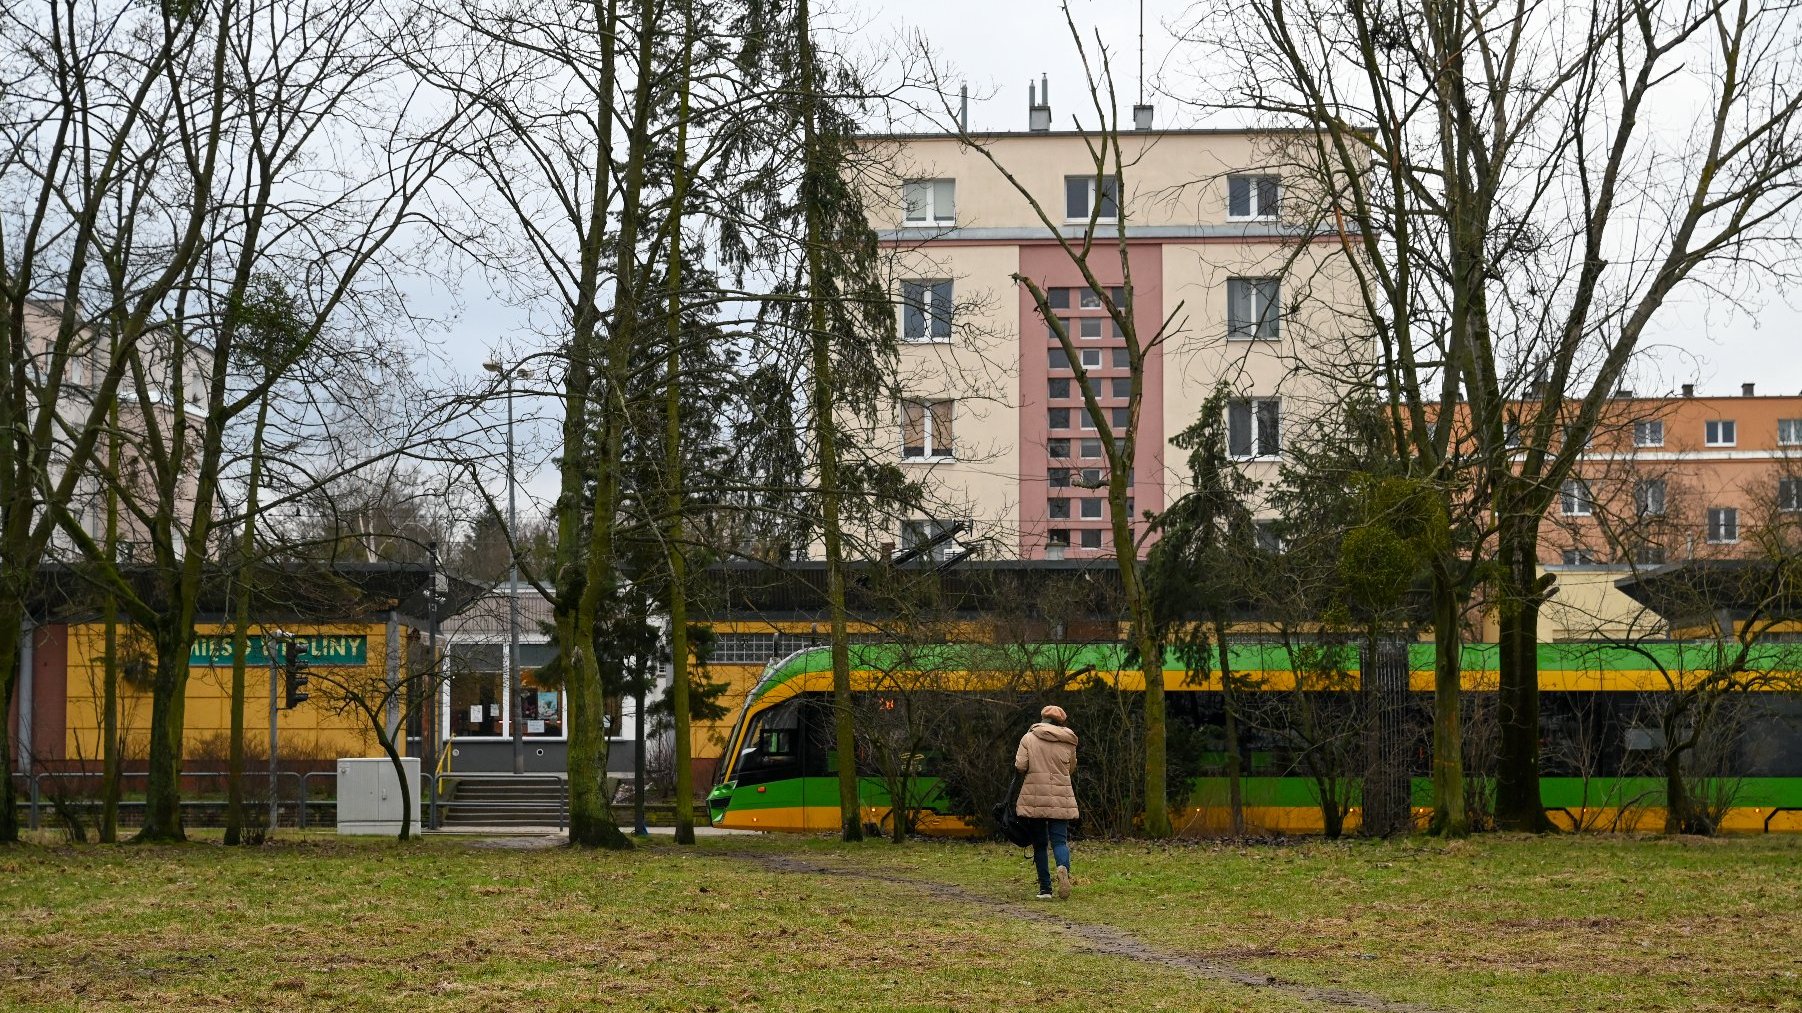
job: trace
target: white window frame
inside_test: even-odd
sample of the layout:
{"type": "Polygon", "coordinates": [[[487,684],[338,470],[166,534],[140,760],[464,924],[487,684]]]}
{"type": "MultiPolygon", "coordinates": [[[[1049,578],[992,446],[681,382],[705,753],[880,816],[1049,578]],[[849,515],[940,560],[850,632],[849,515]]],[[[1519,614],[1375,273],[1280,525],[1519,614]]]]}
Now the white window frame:
{"type": "Polygon", "coordinates": [[[1706,541],[1711,544],[1736,544],[1739,540],[1738,510],[1734,507],[1710,507],[1707,512],[1707,520],[1706,541]]]}
{"type": "Polygon", "coordinates": [[[1560,509],[1563,516],[1591,516],[1594,511],[1593,498],[1586,482],[1580,478],[1568,478],[1563,481],[1560,491],[1560,509]]]}
{"type": "Polygon", "coordinates": [[[1733,447],[1737,445],[1737,428],[1735,420],[1727,419],[1714,419],[1705,421],[1705,445],[1709,447],[1733,447]]]}
{"type": "Polygon", "coordinates": [[[1084,348],[1079,350],[1081,364],[1085,370],[1099,369],[1103,368],[1102,361],[1101,348],[1084,348]]]}
{"type": "Polygon", "coordinates": [[[900,315],[898,332],[903,344],[943,344],[951,342],[955,334],[955,306],[956,290],[954,280],[945,278],[910,278],[902,281],[898,310],[900,315]],[[923,325],[922,335],[910,337],[907,332],[908,314],[914,307],[908,298],[908,286],[920,286],[923,303],[918,307],[923,325]],[[934,313],[936,288],[942,285],[947,289],[943,316],[945,333],[941,335],[933,333],[940,315],[934,313]]]}
{"type": "MultiPolygon", "coordinates": [[[[897,544],[900,549],[905,550],[920,542],[928,540],[959,522],[935,518],[909,518],[901,520],[897,544]],[[913,540],[909,541],[911,531],[913,540]]],[[[931,549],[919,558],[929,561],[944,561],[963,547],[958,538],[953,536],[931,549]]]]}
{"type": "MultiPolygon", "coordinates": [[[[1097,177],[1091,173],[1086,175],[1073,175],[1064,177],[1065,188],[1064,199],[1067,223],[1087,223],[1097,211],[1097,177]],[[1070,182],[1083,179],[1087,185],[1085,206],[1081,215],[1071,215],[1068,198],[1070,182]]],[[[1094,218],[1099,222],[1113,222],[1122,211],[1120,178],[1117,174],[1107,177],[1112,180],[1116,210],[1114,215],[1103,213],[1094,218]]]]}
{"type": "Polygon", "coordinates": [[[902,220],[904,227],[935,227],[956,224],[956,180],[952,177],[905,179],[902,184],[902,220]],[[924,187],[925,200],[921,204],[922,215],[915,218],[912,214],[914,205],[909,201],[909,188],[924,187]],[[943,215],[937,206],[941,183],[949,190],[951,208],[943,215]]]}
{"type": "Polygon", "coordinates": [[[1282,417],[1281,398],[1234,398],[1227,404],[1228,453],[1234,460],[1251,461],[1280,459],[1282,451],[1282,417]],[[1235,453],[1232,448],[1232,413],[1243,407],[1248,414],[1249,453],[1235,453]],[[1272,441],[1275,449],[1273,453],[1264,453],[1265,443],[1261,419],[1265,413],[1259,409],[1266,403],[1277,406],[1273,409],[1276,432],[1272,441]]]}
{"type": "Polygon", "coordinates": [[[1777,430],[1778,437],[1777,441],[1779,446],[1802,446],[1802,418],[1792,418],[1788,419],[1779,419],[1777,430]]]}
{"type": "Polygon", "coordinates": [[[900,453],[903,461],[912,462],[930,462],[955,460],[956,399],[942,398],[924,399],[910,398],[902,400],[899,410],[900,453]],[[919,405],[922,411],[922,454],[908,454],[907,434],[908,422],[906,413],[909,405],[919,405]],[[934,437],[935,421],[934,407],[941,404],[948,405],[946,427],[950,432],[948,445],[942,448],[935,445],[934,437]]]}
{"type": "Polygon", "coordinates": [[[1275,276],[1245,277],[1228,278],[1226,286],[1227,300],[1226,314],[1228,340],[1278,340],[1282,335],[1282,278],[1275,276]],[[1234,319],[1235,294],[1243,291],[1245,286],[1251,286],[1251,315],[1248,326],[1241,327],[1234,319]],[[1260,306],[1258,300],[1265,285],[1273,286],[1274,290],[1270,300],[1260,306]],[[1269,329],[1265,331],[1266,322],[1269,329]]]}
{"type": "Polygon", "coordinates": [[[1562,565],[1570,566],[1587,565],[1595,565],[1596,560],[1593,554],[1589,550],[1580,548],[1563,549],[1562,556],[1562,565]]]}
{"type": "Polygon", "coordinates": [[[1633,446],[1643,448],[1654,448],[1664,446],[1664,420],[1641,420],[1633,423],[1633,446]]]}
{"type": "Polygon", "coordinates": [[[1792,476],[1783,476],[1778,479],[1778,495],[1777,502],[1779,513],[1791,513],[1802,512],[1802,477],[1792,476]]]}
{"type": "Polygon", "coordinates": [[[1635,483],[1634,495],[1636,515],[1640,517],[1660,517],[1665,515],[1668,487],[1665,479],[1642,479],[1635,483]]]}
{"type": "Polygon", "coordinates": [[[1227,218],[1229,222],[1275,221],[1279,218],[1282,199],[1282,178],[1278,174],[1266,172],[1248,172],[1244,173],[1232,173],[1227,176],[1227,198],[1226,202],[1227,218]],[[1250,213],[1240,215],[1232,212],[1232,191],[1235,180],[1247,180],[1247,204],[1250,213]],[[1258,182],[1263,180],[1272,180],[1273,204],[1267,213],[1260,210],[1258,182]]]}

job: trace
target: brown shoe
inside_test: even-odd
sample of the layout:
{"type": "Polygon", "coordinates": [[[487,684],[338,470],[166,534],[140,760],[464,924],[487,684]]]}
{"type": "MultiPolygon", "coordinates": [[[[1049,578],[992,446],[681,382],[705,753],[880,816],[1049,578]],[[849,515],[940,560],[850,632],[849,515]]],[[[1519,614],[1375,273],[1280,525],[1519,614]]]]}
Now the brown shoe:
{"type": "Polygon", "coordinates": [[[1068,899],[1071,891],[1071,877],[1067,867],[1059,866],[1055,870],[1056,891],[1059,899],[1068,899]]]}

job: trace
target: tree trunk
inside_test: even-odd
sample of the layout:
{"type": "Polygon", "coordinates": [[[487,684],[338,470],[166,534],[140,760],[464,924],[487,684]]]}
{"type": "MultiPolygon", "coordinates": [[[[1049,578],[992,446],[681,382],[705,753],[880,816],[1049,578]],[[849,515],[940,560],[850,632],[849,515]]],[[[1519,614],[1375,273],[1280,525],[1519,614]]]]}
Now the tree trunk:
{"type": "Polygon", "coordinates": [[[847,637],[847,612],[841,524],[841,499],[830,335],[827,331],[822,254],[822,224],[817,204],[807,198],[822,188],[815,182],[826,169],[820,165],[819,153],[816,67],[809,20],[810,0],[800,0],[795,24],[799,42],[804,160],[805,246],[811,356],[814,427],[817,445],[833,676],[835,747],[838,771],[841,836],[846,842],[863,840],[859,796],[847,637]]]}
{"type": "Polygon", "coordinates": [[[1232,836],[1244,837],[1245,827],[1242,786],[1242,767],[1233,672],[1224,619],[1216,615],[1213,621],[1214,632],[1220,672],[1227,757],[1226,762],[1229,796],[1229,812],[1232,836]]]}
{"type": "Polygon", "coordinates": [[[134,839],[139,842],[178,842],[186,840],[180,812],[185,706],[185,689],[188,675],[186,653],[191,641],[181,636],[171,623],[162,623],[156,631],[156,670],[152,690],[152,704],[144,823],[134,839]]]}
{"type": "MultiPolygon", "coordinates": [[[[118,611],[116,599],[109,593],[106,597],[103,614],[104,632],[104,658],[101,726],[102,744],[102,811],[99,832],[100,843],[117,843],[117,816],[121,793],[121,761],[118,737],[118,692],[120,671],[118,652],[118,611]]],[[[109,526],[114,521],[109,516],[109,526]]]]}
{"type": "Polygon", "coordinates": [[[1429,825],[1429,833],[1453,838],[1468,836],[1470,829],[1466,799],[1463,760],[1461,700],[1461,599],[1448,574],[1438,565],[1433,567],[1432,588],[1434,617],[1435,677],[1432,771],[1434,813],[1429,825]]]}
{"type": "Polygon", "coordinates": [[[1537,621],[1544,590],[1537,574],[1537,516],[1527,517],[1503,514],[1498,531],[1498,559],[1503,573],[1498,581],[1498,715],[1501,737],[1497,769],[1496,818],[1500,829],[1542,833],[1553,828],[1545,816],[1539,785],[1539,743],[1537,621]]]}
{"type": "Polygon", "coordinates": [[[262,464],[262,447],[268,412],[268,399],[264,398],[259,404],[253,432],[243,527],[239,550],[239,572],[234,604],[234,643],[231,682],[227,812],[224,844],[240,845],[244,826],[244,797],[243,793],[246,686],[249,620],[258,497],[262,464]]]}
{"type": "Polygon", "coordinates": [[[646,819],[646,779],[647,775],[646,752],[647,725],[645,680],[648,676],[647,666],[642,657],[637,660],[637,679],[634,697],[635,708],[634,755],[634,780],[633,803],[635,833],[640,836],[649,835],[646,819]]]}
{"type": "Polygon", "coordinates": [[[1692,805],[1682,773],[1680,750],[1669,750],[1663,762],[1667,801],[1663,833],[1670,835],[1688,833],[1691,824],[1690,813],[1692,805]]]}
{"type": "MultiPolygon", "coordinates": [[[[118,695],[120,670],[118,652],[118,601],[110,590],[106,593],[103,609],[104,635],[104,655],[101,726],[102,744],[102,809],[99,832],[100,843],[117,844],[117,819],[122,787],[120,745],[118,738],[118,695]]],[[[110,561],[118,558],[119,491],[110,481],[106,491],[104,551],[110,561]]],[[[119,424],[117,402],[108,411],[107,475],[119,475],[119,424]]],[[[111,354],[116,357],[119,352],[115,341],[111,354]]]]}
{"type": "Polygon", "coordinates": [[[689,700],[689,640],[687,624],[687,576],[683,525],[684,495],[681,429],[682,259],[682,220],[688,180],[686,160],[694,13],[692,3],[685,8],[683,47],[669,217],[667,348],[665,479],[667,486],[668,535],[665,544],[669,571],[672,679],[671,694],[675,756],[675,843],[689,846],[695,842],[689,700]]]}
{"type": "Polygon", "coordinates": [[[3,716],[11,713],[21,658],[21,626],[26,613],[23,599],[12,590],[14,582],[8,579],[6,588],[0,590],[0,844],[18,842],[19,828],[17,814],[17,798],[13,775],[14,745],[10,721],[3,716]]]}

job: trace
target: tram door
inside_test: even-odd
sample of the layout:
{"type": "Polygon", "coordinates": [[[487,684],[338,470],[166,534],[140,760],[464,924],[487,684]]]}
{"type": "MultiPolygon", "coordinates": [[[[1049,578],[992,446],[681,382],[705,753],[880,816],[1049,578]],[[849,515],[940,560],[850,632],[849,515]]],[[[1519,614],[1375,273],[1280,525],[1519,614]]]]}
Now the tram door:
{"type": "Polygon", "coordinates": [[[808,694],[795,702],[801,707],[802,739],[803,803],[809,830],[834,831],[839,829],[839,798],[834,716],[831,694],[808,694]]]}

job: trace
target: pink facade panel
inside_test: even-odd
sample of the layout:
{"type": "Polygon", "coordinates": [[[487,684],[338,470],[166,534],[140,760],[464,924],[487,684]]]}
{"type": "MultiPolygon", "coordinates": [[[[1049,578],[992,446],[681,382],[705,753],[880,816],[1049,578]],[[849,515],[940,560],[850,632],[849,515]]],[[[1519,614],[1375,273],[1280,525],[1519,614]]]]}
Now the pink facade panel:
{"type": "MultiPolygon", "coordinates": [[[[1108,473],[1100,441],[1101,428],[1089,415],[1073,368],[1063,364],[1064,352],[1025,285],[1018,286],[1020,389],[1019,479],[1020,559],[1102,557],[1113,553],[1105,489],[1089,487],[1108,473]]],[[[1124,421],[1133,406],[1125,387],[1131,374],[1125,360],[1126,342],[1077,268],[1060,246],[1047,243],[1020,246],[1020,273],[1054,296],[1052,314],[1064,320],[1107,422],[1124,421]]],[[[1155,344],[1145,356],[1143,385],[1137,411],[1136,447],[1131,496],[1135,530],[1143,531],[1143,512],[1163,508],[1164,452],[1164,375],[1162,347],[1155,344]]],[[[1129,244],[1131,320],[1142,344],[1150,341],[1163,321],[1162,245],[1129,244]]],[[[1122,293],[1126,282],[1117,257],[1109,253],[1090,258],[1102,287],[1122,293]]]]}

